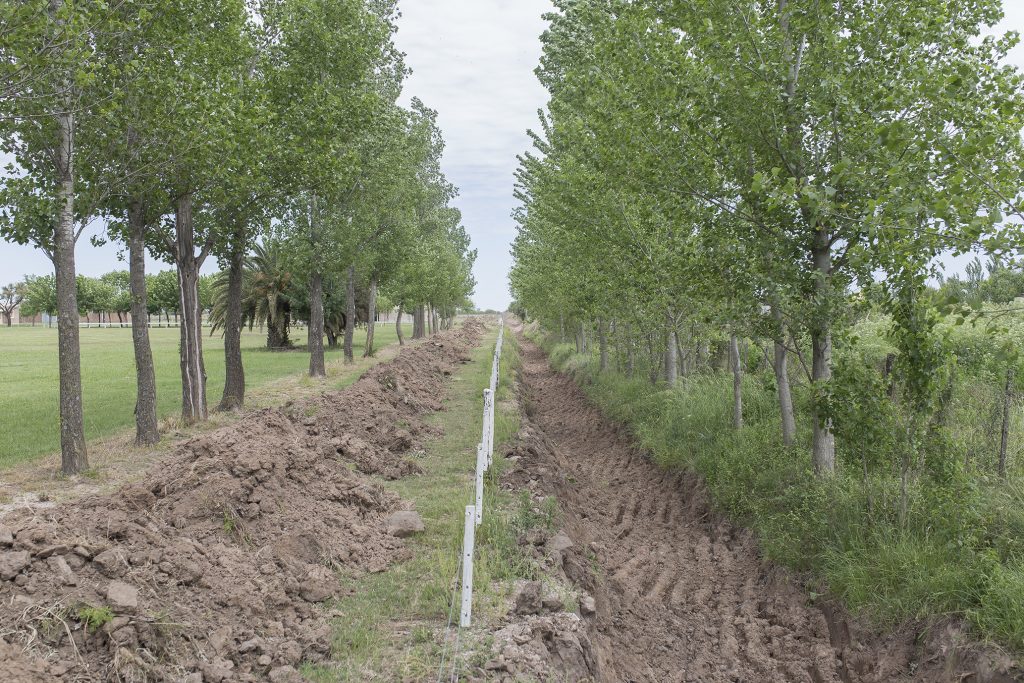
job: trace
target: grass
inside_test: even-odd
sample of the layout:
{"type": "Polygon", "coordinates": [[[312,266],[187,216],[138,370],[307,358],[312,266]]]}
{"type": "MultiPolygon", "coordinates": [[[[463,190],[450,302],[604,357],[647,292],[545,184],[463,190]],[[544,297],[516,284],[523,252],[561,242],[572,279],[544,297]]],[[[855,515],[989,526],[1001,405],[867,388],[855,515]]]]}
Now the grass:
{"type": "MultiPolygon", "coordinates": [[[[35,327],[0,327],[0,410],[0,470],[59,450],[57,328],[35,327]]],[[[134,358],[130,329],[80,329],[84,417],[86,438],[90,440],[109,435],[134,424],[135,388],[134,358]]],[[[245,330],[242,337],[243,358],[248,388],[260,387],[280,378],[301,373],[308,368],[308,356],[303,349],[273,352],[265,350],[265,333],[245,330]]],[[[158,417],[165,418],[180,413],[181,385],[178,355],[179,333],[178,328],[152,328],[150,332],[157,381],[158,417]]],[[[223,338],[217,334],[203,338],[205,367],[208,375],[207,394],[212,408],[219,401],[224,381],[223,338]]],[[[380,349],[397,341],[394,325],[380,325],[376,331],[375,347],[380,349]]],[[[339,348],[327,350],[328,361],[340,359],[343,351],[339,348]]],[[[356,334],[356,357],[362,354],[364,334],[356,334]]],[[[340,379],[341,385],[356,378],[345,372],[340,379]]]]}
{"type": "MultiPolygon", "coordinates": [[[[704,477],[715,505],[739,524],[755,529],[767,558],[808,574],[818,594],[827,591],[882,626],[892,627],[909,620],[962,619],[973,625],[975,637],[1024,653],[1024,479],[1016,467],[1004,482],[979,464],[964,465],[963,442],[955,439],[930,448],[921,475],[911,483],[907,521],[899,522],[898,441],[871,440],[868,447],[875,464],[866,480],[859,466],[864,439],[837,437],[838,475],[826,483],[816,479],[810,470],[810,425],[800,421],[797,448],[782,447],[774,383],[770,371],[745,375],[743,389],[745,426],[737,431],[731,425],[732,377],[724,372],[683,377],[673,390],[611,371],[602,373],[594,356],[576,354],[574,346],[539,337],[556,369],[572,373],[590,397],[609,418],[627,426],[640,443],[662,467],[693,469],[704,477]]],[[[953,434],[984,419],[986,405],[961,406],[953,434]]],[[[808,415],[810,398],[805,385],[794,394],[800,416],[808,415]]]]}
{"type": "MultiPolygon", "coordinates": [[[[383,484],[414,504],[424,521],[427,531],[409,540],[413,558],[380,574],[346,579],[351,593],[336,605],[342,615],[335,623],[334,641],[335,665],[309,668],[305,673],[316,681],[431,680],[437,675],[449,613],[458,622],[458,605],[452,606],[462,540],[465,505],[472,504],[475,450],[481,434],[482,389],[488,385],[494,334],[472,352],[472,363],[463,366],[453,377],[444,411],[431,417],[431,421],[442,428],[444,435],[426,445],[426,455],[418,461],[425,474],[383,484]]],[[[474,626],[499,614],[514,578],[534,578],[534,565],[523,555],[517,544],[519,532],[544,522],[544,517],[533,514],[529,500],[522,501],[500,490],[496,483],[506,464],[497,447],[519,432],[519,415],[513,397],[513,378],[518,356],[514,339],[508,334],[503,347],[495,422],[495,457],[485,489],[484,521],[477,531],[474,570],[474,626]]],[[[488,644],[485,638],[476,642],[482,658],[488,644]]]]}

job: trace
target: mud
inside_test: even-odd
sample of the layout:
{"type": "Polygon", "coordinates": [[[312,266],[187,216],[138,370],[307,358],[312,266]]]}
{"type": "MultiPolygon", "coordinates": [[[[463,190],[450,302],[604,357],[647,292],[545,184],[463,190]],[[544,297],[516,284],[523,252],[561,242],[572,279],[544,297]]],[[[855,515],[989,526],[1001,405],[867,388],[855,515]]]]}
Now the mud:
{"type": "MultiPolygon", "coordinates": [[[[805,683],[880,683],[884,681],[1014,681],[1022,673],[1004,656],[965,644],[967,639],[955,623],[933,628],[923,635],[916,627],[881,637],[827,601],[814,604],[807,592],[786,572],[762,561],[753,535],[717,517],[697,476],[660,469],[634,447],[626,433],[605,421],[570,377],[553,372],[539,347],[521,337],[522,368],[520,378],[525,421],[521,437],[508,451],[515,463],[505,482],[533,492],[534,496],[557,495],[570,546],[557,551],[551,571],[566,576],[581,589],[586,636],[571,628],[568,634],[586,655],[561,671],[560,680],[731,683],[735,682],[794,681],[805,683]]],[[[551,648],[544,666],[558,666],[559,648],[551,648]]]]}
{"type": "Polygon", "coordinates": [[[60,680],[213,681],[299,680],[298,664],[329,658],[331,612],[321,604],[339,593],[339,576],[381,571],[408,554],[403,541],[388,532],[387,518],[407,505],[369,478],[368,473],[394,478],[418,472],[414,459],[420,440],[431,432],[422,417],[441,408],[444,380],[480,338],[481,326],[473,322],[405,349],[396,359],[372,369],[349,388],[281,408],[254,412],[238,422],[184,442],[140,480],[109,495],[95,495],[59,505],[19,509],[0,518],[0,676],[5,683],[60,680]]]}

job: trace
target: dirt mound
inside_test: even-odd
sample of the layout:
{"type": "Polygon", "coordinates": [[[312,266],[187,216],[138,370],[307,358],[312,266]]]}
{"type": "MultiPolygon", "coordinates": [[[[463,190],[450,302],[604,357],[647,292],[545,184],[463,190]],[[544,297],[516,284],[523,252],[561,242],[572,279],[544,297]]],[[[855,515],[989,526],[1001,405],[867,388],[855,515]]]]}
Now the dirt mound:
{"type": "Polygon", "coordinates": [[[586,625],[581,617],[572,613],[560,612],[555,614],[533,615],[513,621],[494,633],[492,649],[496,654],[483,668],[489,679],[502,681],[571,681],[575,683],[593,680],[592,672],[596,667],[595,657],[586,625]]]}
{"type": "Polygon", "coordinates": [[[420,468],[413,458],[422,451],[422,438],[437,435],[437,429],[422,422],[416,416],[441,410],[443,394],[439,389],[458,364],[470,362],[467,340],[475,341],[482,332],[482,326],[474,320],[468,320],[458,334],[441,335],[405,350],[391,362],[374,367],[343,393],[324,395],[305,404],[305,425],[310,435],[319,439],[319,448],[326,455],[338,454],[354,462],[360,472],[395,479],[420,472],[420,468]]]}
{"type": "MultiPolygon", "coordinates": [[[[828,604],[811,605],[807,594],[787,573],[762,561],[754,536],[716,516],[697,476],[659,469],[595,409],[572,379],[551,370],[543,353],[526,339],[521,341],[523,398],[528,415],[520,439],[508,451],[515,465],[506,482],[532,491],[535,497],[555,494],[561,507],[566,538],[550,572],[566,574],[586,594],[588,635],[596,654],[587,669],[597,681],[674,682],[797,681],[811,683],[881,683],[885,681],[1013,681],[1020,671],[993,653],[962,647],[963,635],[956,628],[934,629],[924,638],[912,630],[880,637],[828,604]]],[[[558,665],[554,655],[547,664],[558,665]]]]}
{"type": "Polygon", "coordinates": [[[395,476],[414,470],[401,457],[426,430],[419,416],[440,408],[441,381],[479,335],[479,327],[471,325],[406,349],[394,361],[374,369],[349,389],[281,409],[256,411],[234,424],[186,441],[139,482],[110,495],[95,496],[44,509],[18,510],[0,520],[0,657],[5,681],[82,680],[252,681],[297,679],[299,662],[323,659],[330,651],[329,613],[318,605],[339,592],[338,569],[350,574],[381,571],[404,554],[403,541],[388,533],[386,520],[403,502],[352,468],[395,476]]]}

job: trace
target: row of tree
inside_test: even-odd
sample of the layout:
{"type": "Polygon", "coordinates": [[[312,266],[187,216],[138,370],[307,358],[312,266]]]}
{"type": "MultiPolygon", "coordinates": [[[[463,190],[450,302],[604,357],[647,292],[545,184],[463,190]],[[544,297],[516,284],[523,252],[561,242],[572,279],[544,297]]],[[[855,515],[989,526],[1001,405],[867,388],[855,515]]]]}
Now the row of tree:
{"type": "Polygon", "coordinates": [[[894,0],[885,3],[763,0],[560,0],[543,37],[544,53],[537,74],[552,96],[531,150],[521,157],[517,183],[519,232],[513,248],[512,287],[519,309],[553,329],[576,334],[581,349],[596,335],[603,367],[611,344],[630,372],[642,362],[671,386],[680,371],[698,367],[708,356],[708,340],[725,336],[734,374],[734,425],[743,421],[740,349],[743,338],[766,339],[775,375],[783,442],[794,445],[797,423],[790,384],[790,355],[798,351],[810,384],[811,464],[821,478],[834,473],[836,420],[842,419],[833,372],[833,343],[849,344],[851,323],[868,300],[890,316],[899,400],[909,408],[902,482],[921,461],[919,447],[941,408],[950,357],[936,332],[939,300],[926,286],[941,256],[977,250],[1001,257],[1018,247],[1024,104],[1021,74],[1003,61],[1018,37],[983,36],[1002,17],[1001,0],[894,0]]]}
{"type": "MultiPolygon", "coordinates": [[[[182,415],[186,423],[205,420],[208,413],[202,350],[200,270],[210,256],[220,261],[224,275],[214,286],[213,299],[222,301],[227,377],[220,408],[241,407],[245,388],[239,337],[248,311],[242,296],[268,283],[256,282],[253,249],[276,250],[287,260],[289,276],[306,294],[311,376],[324,376],[325,302],[343,290],[347,319],[355,322],[356,280],[367,278],[372,308],[378,287],[388,287],[393,303],[426,321],[428,308],[441,319],[450,318],[472,290],[471,266],[475,257],[452,201],[455,191],[439,170],[443,144],[434,113],[416,99],[408,109],[396,104],[407,71],[393,43],[396,9],[392,0],[193,0],[168,6],[127,0],[115,4],[30,0],[0,7],[0,145],[13,159],[0,188],[0,234],[8,240],[35,245],[53,261],[59,351],[62,466],[68,474],[87,468],[82,412],[75,246],[85,227],[98,218],[106,223],[106,238],[125,244],[137,379],[137,443],[157,441],[155,382],[146,319],[150,304],[145,269],[146,251],[174,265],[181,337],[182,415]]],[[[353,323],[344,326],[347,360],[352,360],[353,323]]]]}
{"type": "MultiPolygon", "coordinates": [[[[132,305],[130,286],[130,273],[125,270],[115,270],[96,278],[80,275],[76,275],[76,298],[79,316],[92,323],[91,316],[96,315],[96,322],[113,322],[124,323],[130,320],[132,305]]],[[[12,326],[15,308],[19,311],[21,318],[34,318],[46,314],[51,324],[58,314],[56,280],[52,275],[26,276],[23,281],[5,285],[0,293],[0,312],[3,316],[5,325],[12,326]]],[[[157,273],[145,275],[147,299],[147,321],[156,315],[159,321],[165,316],[169,322],[172,315],[178,318],[180,302],[177,275],[174,270],[165,270],[157,273]]],[[[199,277],[198,286],[200,306],[204,311],[212,307],[214,276],[204,275],[199,277]]]]}

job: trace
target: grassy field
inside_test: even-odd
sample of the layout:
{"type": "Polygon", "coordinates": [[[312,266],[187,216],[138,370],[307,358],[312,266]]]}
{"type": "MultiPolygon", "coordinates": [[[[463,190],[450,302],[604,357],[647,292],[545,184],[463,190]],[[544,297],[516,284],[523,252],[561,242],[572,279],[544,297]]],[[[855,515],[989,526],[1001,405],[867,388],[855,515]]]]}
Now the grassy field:
{"type": "MultiPolygon", "coordinates": [[[[58,404],[57,329],[43,327],[0,327],[0,439],[0,470],[59,449],[58,404]]],[[[134,424],[135,386],[135,369],[130,329],[107,329],[90,328],[81,330],[81,344],[85,430],[88,439],[106,436],[134,424]]],[[[265,351],[265,332],[243,331],[242,344],[247,386],[256,387],[285,376],[301,373],[308,368],[308,356],[303,349],[281,352],[265,351]]],[[[178,354],[179,332],[178,328],[152,328],[151,333],[158,392],[158,413],[161,418],[176,415],[180,412],[181,388],[178,354]]],[[[219,334],[203,338],[205,364],[208,376],[208,398],[212,407],[218,402],[223,389],[224,375],[223,339],[219,334]]],[[[380,325],[376,332],[375,346],[379,349],[397,341],[394,325],[380,325]]],[[[356,336],[356,356],[362,355],[364,334],[360,329],[356,336]]],[[[341,348],[327,351],[329,361],[341,359],[341,348]]]]}

